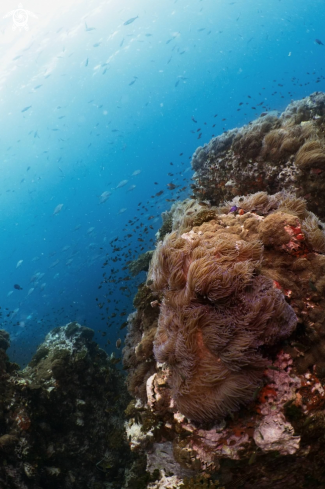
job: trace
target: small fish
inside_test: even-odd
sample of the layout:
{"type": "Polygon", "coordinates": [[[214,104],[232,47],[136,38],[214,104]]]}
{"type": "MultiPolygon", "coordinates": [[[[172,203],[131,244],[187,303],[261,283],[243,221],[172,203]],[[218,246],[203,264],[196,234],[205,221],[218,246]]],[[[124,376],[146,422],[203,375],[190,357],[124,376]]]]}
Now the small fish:
{"type": "Polygon", "coordinates": [[[56,206],[53,212],[53,215],[55,215],[59,214],[62,209],[64,204],[60,204],[56,206]]]}
{"type": "Polygon", "coordinates": [[[49,267],[49,268],[53,268],[59,264],[60,260],[58,259],[52,263],[49,267]]]}
{"type": "Polygon", "coordinates": [[[88,65],[89,59],[87,58],[85,63],[85,67],[89,66],[88,65]]]}
{"type": "Polygon", "coordinates": [[[191,120],[195,123],[197,123],[197,119],[196,121],[193,115],[191,118],[191,120]]]}
{"type": "Polygon", "coordinates": [[[170,190],[174,190],[176,187],[177,186],[172,183],[168,183],[170,184],[167,184],[167,186],[169,189],[170,190]]]}
{"type": "Polygon", "coordinates": [[[119,210],[118,214],[120,214],[124,213],[127,209],[128,208],[123,208],[119,210]]]}
{"type": "Polygon", "coordinates": [[[23,112],[21,113],[25,112],[31,108],[33,106],[28,106],[26,107],[20,111],[23,112]]]}
{"type": "Polygon", "coordinates": [[[229,213],[232,213],[237,211],[238,209],[239,208],[235,205],[236,206],[232,206],[229,211],[229,213]]]}
{"type": "Polygon", "coordinates": [[[141,170],[135,170],[132,174],[132,176],[136,176],[140,174],[141,172],[141,170]]]}
{"type": "Polygon", "coordinates": [[[16,269],[20,267],[23,262],[23,260],[20,260],[17,262],[16,269]]]}
{"type": "Polygon", "coordinates": [[[23,288],[18,284],[14,284],[14,288],[17,290],[23,290],[23,288]]]}
{"type": "Polygon", "coordinates": [[[124,38],[123,38],[120,44],[120,47],[122,47],[124,42],[124,38]]]}
{"type": "Polygon", "coordinates": [[[315,39],[315,42],[319,45],[324,45],[322,41],[319,39],[315,39]]]}
{"type": "Polygon", "coordinates": [[[128,180],[123,180],[117,185],[116,189],[120,188],[124,186],[128,183],[128,180]]]}
{"type": "Polygon", "coordinates": [[[27,296],[31,295],[33,293],[34,289],[33,287],[29,289],[28,292],[27,296]]]}
{"type": "Polygon", "coordinates": [[[121,347],[121,344],[122,342],[120,338],[116,341],[116,348],[120,349],[119,348],[121,347]]]}
{"type": "Polygon", "coordinates": [[[123,25],[125,25],[125,26],[130,24],[134,22],[138,17],[138,16],[131,18],[126,21],[123,25]]]}
{"type": "Polygon", "coordinates": [[[34,90],[36,90],[40,88],[41,87],[42,87],[41,83],[39,86],[38,84],[35,88],[34,86],[34,90]]]}
{"type": "Polygon", "coordinates": [[[136,185],[131,185],[127,191],[128,192],[129,192],[135,189],[136,187],[136,185]]]}
{"type": "Polygon", "coordinates": [[[7,297],[10,297],[13,293],[13,291],[9,291],[7,295],[7,297]]]}
{"type": "Polygon", "coordinates": [[[105,203],[108,199],[111,194],[112,193],[108,191],[104,191],[100,196],[99,201],[100,204],[105,203]]]}
{"type": "Polygon", "coordinates": [[[101,44],[101,42],[97,42],[99,43],[96,43],[92,46],[95,47],[99,47],[101,44]]]}

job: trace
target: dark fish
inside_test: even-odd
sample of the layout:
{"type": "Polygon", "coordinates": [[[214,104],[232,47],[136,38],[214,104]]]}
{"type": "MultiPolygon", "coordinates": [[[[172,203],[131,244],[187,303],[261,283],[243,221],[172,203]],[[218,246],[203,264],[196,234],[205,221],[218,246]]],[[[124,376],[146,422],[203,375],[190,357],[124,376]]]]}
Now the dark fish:
{"type": "Polygon", "coordinates": [[[179,86],[178,85],[180,80],[177,80],[175,84],[175,87],[179,86]]]}
{"type": "Polygon", "coordinates": [[[120,349],[119,348],[121,347],[121,344],[122,342],[120,338],[116,341],[116,348],[120,349]]]}
{"type": "Polygon", "coordinates": [[[36,85],[38,86],[34,87],[34,90],[38,89],[43,86],[41,85],[36,85]]]}
{"type": "Polygon", "coordinates": [[[28,106],[24,108],[24,110],[23,108],[21,112],[23,112],[21,113],[25,112],[31,108],[33,106],[28,106]]]}
{"type": "Polygon", "coordinates": [[[132,18],[131,18],[126,21],[123,25],[125,25],[125,26],[130,24],[134,22],[138,17],[139,16],[132,18]]]}
{"type": "Polygon", "coordinates": [[[23,290],[23,288],[18,284],[14,284],[14,288],[17,290],[23,290]]]}
{"type": "Polygon", "coordinates": [[[196,121],[193,115],[191,118],[194,123],[197,123],[197,119],[196,121]]]}
{"type": "Polygon", "coordinates": [[[96,43],[92,46],[95,47],[99,47],[101,43],[102,42],[97,42],[99,43],[96,43]]]}
{"type": "Polygon", "coordinates": [[[135,83],[136,79],[135,79],[129,83],[129,86],[133,85],[135,83]]]}
{"type": "Polygon", "coordinates": [[[320,45],[324,45],[322,41],[318,39],[315,39],[315,42],[320,45]]]}
{"type": "Polygon", "coordinates": [[[120,44],[120,46],[121,48],[124,42],[124,38],[123,38],[120,44]]]}
{"type": "Polygon", "coordinates": [[[85,64],[86,68],[88,65],[88,59],[87,57],[85,64]]]}

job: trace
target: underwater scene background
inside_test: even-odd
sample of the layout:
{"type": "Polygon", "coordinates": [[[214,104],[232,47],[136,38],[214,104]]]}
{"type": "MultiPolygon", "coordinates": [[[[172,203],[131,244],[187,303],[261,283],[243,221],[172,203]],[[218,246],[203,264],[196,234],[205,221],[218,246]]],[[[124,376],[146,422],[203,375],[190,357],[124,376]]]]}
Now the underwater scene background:
{"type": "Polygon", "coordinates": [[[38,0],[27,0],[25,4],[4,0],[0,6],[0,103],[2,118],[1,144],[0,291],[0,489],[320,489],[325,487],[323,455],[325,448],[325,149],[324,2],[230,0],[99,1],[58,0],[47,4],[38,0]]]}

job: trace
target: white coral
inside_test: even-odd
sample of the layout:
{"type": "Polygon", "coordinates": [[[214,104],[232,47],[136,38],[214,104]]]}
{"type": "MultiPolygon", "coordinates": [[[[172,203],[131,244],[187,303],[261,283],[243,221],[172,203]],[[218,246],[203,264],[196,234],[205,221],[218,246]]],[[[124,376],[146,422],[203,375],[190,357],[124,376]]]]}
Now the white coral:
{"type": "Polygon", "coordinates": [[[256,444],[263,452],[278,451],[282,455],[292,455],[299,449],[300,443],[300,436],[294,436],[294,429],[290,423],[285,418],[281,412],[276,414],[272,414],[265,416],[261,422],[256,428],[254,432],[254,439],[256,444]]]}

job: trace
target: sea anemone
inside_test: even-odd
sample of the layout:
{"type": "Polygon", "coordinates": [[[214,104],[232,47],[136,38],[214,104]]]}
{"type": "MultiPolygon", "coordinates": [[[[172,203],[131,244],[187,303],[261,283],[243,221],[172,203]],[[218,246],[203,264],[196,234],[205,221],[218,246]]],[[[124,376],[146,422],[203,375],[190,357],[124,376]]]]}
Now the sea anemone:
{"type": "MultiPolygon", "coordinates": [[[[153,291],[163,295],[157,329],[154,341],[154,353],[156,361],[166,363],[169,368],[172,396],[178,409],[191,420],[202,422],[214,420],[224,416],[251,400],[256,389],[260,384],[264,369],[268,362],[260,350],[263,345],[272,345],[291,334],[295,328],[297,320],[295,314],[279,289],[273,286],[273,281],[260,273],[264,247],[260,239],[246,240],[236,233],[242,230],[235,216],[221,218],[207,222],[180,236],[177,232],[167,235],[155,251],[148,274],[148,283],[153,291]]],[[[285,215],[286,221],[298,219],[291,215],[285,215]]],[[[264,196],[258,195],[255,201],[265,201],[264,196]]],[[[282,225],[284,214],[279,212],[282,225]]]]}

